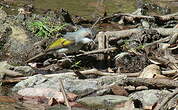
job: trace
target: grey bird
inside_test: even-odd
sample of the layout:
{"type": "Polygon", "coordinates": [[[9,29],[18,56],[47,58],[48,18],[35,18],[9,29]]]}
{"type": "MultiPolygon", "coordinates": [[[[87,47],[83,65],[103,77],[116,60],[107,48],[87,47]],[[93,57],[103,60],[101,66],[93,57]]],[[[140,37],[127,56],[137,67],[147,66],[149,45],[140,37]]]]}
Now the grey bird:
{"type": "Polygon", "coordinates": [[[26,61],[27,62],[29,62],[46,54],[53,52],[61,53],[62,55],[62,53],[66,54],[67,53],[71,53],[79,51],[83,46],[83,45],[87,44],[91,42],[95,42],[90,38],[88,37],[91,37],[93,35],[91,29],[87,28],[82,28],[74,32],[67,32],[63,37],[58,39],[51,44],[44,52],[42,52],[26,61]]]}

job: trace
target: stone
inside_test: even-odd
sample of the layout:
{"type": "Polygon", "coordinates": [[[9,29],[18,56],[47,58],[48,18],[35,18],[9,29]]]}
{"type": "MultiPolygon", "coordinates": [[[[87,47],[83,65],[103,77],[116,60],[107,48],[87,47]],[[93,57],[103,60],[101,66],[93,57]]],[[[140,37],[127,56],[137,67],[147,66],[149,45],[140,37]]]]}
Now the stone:
{"type": "MultiPolygon", "coordinates": [[[[23,74],[24,75],[29,75],[35,73],[35,69],[34,71],[30,66],[16,66],[10,65],[7,61],[4,61],[0,62],[0,74],[5,74],[11,76],[13,76],[13,70],[15,73],[16,71],[18,76],[18,73],[18,72],[23,74]],[[8,72],[9,73],[5,72],[8,70],[8,71],[12,71],[11,74],[8,72]]],[[[15,77],[15,74],[14,75],[15,77]]]]}
{"type": "MultiPolygon", "coordinates": [[[[54,106],[49,107],[45,110],[68,110],[70,109],[66,106],[62,105],[56,105],[54,106]]],[[[87,110],[89,109],[82,108],[72,107],[72,110],[87,110]]]]}
{"type": "Polygon", "coordinates": [[[170,93],[169,91],[165,90],[156,90],[150,89],[152,90],[144,90],[136,92],[130,94],[129,97],[135,99],[133,100],[137,100],[141,101],[143,107],[146,106],[152,106],[158,101],[163,99],[163,97],[164,99],[166,95],[170,93]]]}
{"type": "Polygon", "coordinates": [[[9,40],[5,43],[3,48],[4,52],[4,56],[7,56],[3,59],[13,64],[19,64],[17,65],[24,64],[27,59],[30,52],[33,47],[33,45],[31,41],[30,42],[30,37],[27,33],[21,26],[11,25],[10,24],[11,31],[12,29],[12,34],[6,37],[9,37],[9,40]]]}
{"type": "MultiPolygon", "coordinates": [[[[106,87],[115,84],[124,84],[124,80],[126,77],[125,75],[111,76],[106,76],[95,79],[89,79],[83,80],[79,79],[74,75],[76,74],[58,74],[50,78],[48,78],[42,75],[35,75],[29,78],[18,83],[14,86],[12,90],[15,91],[17,91],[24,88],[44,88],[49,88],[57,90],[60,90],[60,81],[58,80],[63,80],[64,87],[67,92],[71,92],[76,94],[79,95],[90,93],[95,91],[96,90],[100,89],[106,86],[106,87]]],[[[110,88],[106,89],[104,90],[106,91],[110,88]]],[[[105,93],[103,90],[102,93],[105,93]]],[[[101,90],[100,93],[101,95],[101,90]]]]}
{"type": "Polygon", "coordinates": [[[81,99],[77,100],[77,102],[85,106],[90,108],[91,109],[98,109],[105,108],[110,109],[114,107],[115,105],[119,104],[124,103],[131,100],[130,98],[124,96],[114,95],[104,95],[106,96],[101,96],[89,97],[85,97],[81,99]]]}
{"type": "Polygon", "coordinates": [[[7,14],[4,10],[0,9],[0,21],[3,20],[5,20],[7,16],[7,14]]]}
{"type": "Polygon", "coordinates": [[[0,63],[0,68],[3,69],[11,69],[15,67],[9,64],[8,63],[7,61],[3,61],[1,62],[0,63]]]}
{"type": "Polygon", "coordinates": [[[42,83],[47,80],[47,78],[40,74],[37,74],[39,75],[35,75],[30,77],[29,78],[18,83],[12,88],[13,91],[17,91],[22,89],[25,88],[30,87],[34,87],[34,85],[38,85],[38,84],[42,83]]]}
{"type": "Polygon", "coordinates": [[[34,69],[33,69],[29,66],[15,66],[14,69],[14,71],[17,71],[26,75],[30,75],[36,72],[35,71],[34,69]]]}

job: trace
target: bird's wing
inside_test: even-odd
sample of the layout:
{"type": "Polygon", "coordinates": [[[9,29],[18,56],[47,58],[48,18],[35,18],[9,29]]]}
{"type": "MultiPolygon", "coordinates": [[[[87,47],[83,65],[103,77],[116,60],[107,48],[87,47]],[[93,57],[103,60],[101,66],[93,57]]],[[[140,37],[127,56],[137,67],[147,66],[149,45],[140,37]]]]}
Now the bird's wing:
{"type": "Polygon", "coordinates": [[[46,51],[48,52],[52,50],[56,50],[61,48],[68,47],[68,46],[73,44],[76,43],[72,40],[70,40],[63,38],[59,38],[61,39],[58,39],[55,41],[48,47],[46,51]]]}

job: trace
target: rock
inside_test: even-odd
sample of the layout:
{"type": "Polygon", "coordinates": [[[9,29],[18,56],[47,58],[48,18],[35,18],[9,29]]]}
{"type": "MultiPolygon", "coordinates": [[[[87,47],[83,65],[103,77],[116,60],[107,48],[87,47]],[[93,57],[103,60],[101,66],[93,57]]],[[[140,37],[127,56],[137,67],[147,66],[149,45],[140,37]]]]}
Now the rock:
{"type": "MultiPolygon", "coordinates": [[[[65,102],[64,99],[62,92],[60,92],[56,90],[48,88],[24,88],[26,89],[22,89],[17,92],[19,95],[26,97],[35,97],[33,98],[38,97],[44,97],[48,99],[53,99],[51,98],[56,99],[54,100],[58,103],[63,103],[65,102]]],[[[74,101],[77,97],[77,95],[72,93],[66,93],[67,96],[69,101],[74,101]]]]}
{"type": "MultiPolygon", "coordinates": [[[[52,106],[46,109],[47,110],[68,110],[70,109],[66,106],[59,104],[61,105],[58,105],[52,106]]],[[[87,110],[89,109],[81,108],[72,107],[72,110],[87,110]]]]}
{"type": "Polygon", "coordinates": [[[123,106],[123,104],[119,104],[115,106],[112,110],[142,110],[144,109],[136,108],[135,107],[134,103],[131,99],[130,101],[125,102],[123,106]]]}
{"type": "Polygon", "coordinates": [[[13,70],[11,69],[15,67],[7,63],[7,61],[3,61],[1,62],[0,63],[0,68],[3,69],[10,69],[13,70]]]}
{"type": "Polygon", "coordinates": [[[35,73],[35,69],[34,71],[30,66],[14,66],[7,63],[7,61],[4,61],[0,62],[0,74],[5,74],[10,76],[15,76],[19,74],[19,75],[23,75],[21,74],[26,75],[34,74],[35,73]],[[14,75],[13,74],[14,72],[14,75]]]}
{"type": "Polygon", "coordinates": [[[39,75],[35,75],[30,77],[29,78],[18,83],[12,88],[13,91],[17,91],[24,88],[30,87],[34,87],[34,85],[38,85],[38,84],[42,83],[47,80],[47,78],[40,74],[39,75]]]}
{"type": "Polygon", "coordinates": [[[114,95],[106,95],[104,96],[99,96],[91,97],[87,97],[77,100],[77,102],[85,106],[90,108],[91,109],[98,109],[105,108],[110,109],[117,105],[118,104],[124,103],[131,100],[130,98],[124,96],[114,95]]]}
{"type": "Polygon", "coordinates": [[[7,13],[1,9],[0,10],[0,21],[3,20],[5,20],[7,16],[7,13]]]}
{"type": "Polygon", "coordinates": [[[35,69],[34,71],[30,66],[15,66],[14,69],[14,71],[17,71],[26,75],[30,75],[35,73],[35,69]]]}
{"type": "Polygon", "coordinates": [[[0,107],[1,110],[17,110],[22,109],[22,106],[20,106],[17,104],[2,104],[0,107]]]}
{"type": "Polygon", "coordinates": [[[3,52],[4,54],[3,48],[2,50],[3,47],[6,43],[8,39],[7,35],[8,37],[11,33],[11,29],[9,25],[10,24],[4,23],[4,21],[0,19],[0,54],[1,56],[0,60],[4,57],[3,52]]]}
{"type": "Polygon", "coordinates": [[[152,106],[158,101],[164,99],[162,98],[166,98],[164,97],[171,92],[164,90],[143,90],[141,91],[140,91],[133,93],[130,94],[129,97],[135,99],[136,101],[136,99],[140,101],[141,101],[143,107],[148,106],[152,106]]]}
{"type": "Polygon", "coordinates": [[[118,69],[118,72],[125,73],[130,73],[139,72],[143,70],[149,63],[148,58],[143,55],[144,56],[134,54],[132,53],[127,52],[123,52],[115,56],[115,64],[118,69]]]}
{"type": "Polygon", "coordinates": [[[28,57],[28,55],[33,47],[33,45],[28,34],[27,33],[22,27],[14,25],[11,25],[10,27],[12,31],[12,33],[9,37],[8,41],[4,45],[3,50],[4,48],[4,56],[7,56],[2,60],[6,60],[14,64],[19,64],[17,65],[24,64],[28,57]]]}
{"type": "MultiPolygon", "coordinates": [[[[85,94],[93,92],[98,89],[101,89],[102,87],[112,85],[114,83],[123,85],[121,84],[125,83],[123,81],[126,77],[125,75],[111,76],[106,76],[99,78],[95,79],[91,79],[81,80],[76,78],[78,77],[75,77],[75,74],[60,74],[50,78],[45,77],[42,75],[37,75],[30,77],[29,78],[18,83],[13,87],[13,90],[16,91],[20,90],[20,89],[32,87],[37,88],[51,88],[56,90],[60,90],[60,84],[59,80],[62,79],[63,81],[64,87],[67,92],[71,92],[76,94],[79,95],[85,94]]],[[[107,89],[106,90],[107,92],[107,89]]]]}

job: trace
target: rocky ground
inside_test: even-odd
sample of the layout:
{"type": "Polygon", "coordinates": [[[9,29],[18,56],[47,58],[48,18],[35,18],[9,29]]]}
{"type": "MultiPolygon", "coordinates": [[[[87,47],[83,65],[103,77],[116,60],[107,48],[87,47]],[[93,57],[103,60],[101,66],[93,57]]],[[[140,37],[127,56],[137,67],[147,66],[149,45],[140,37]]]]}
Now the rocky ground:
{"type": "MultiPolygon", "coordinates": [[[[63,9],[55,12],[49,11],[40,15],[32,13],[30,6],[20,9],[18,15],[9,15],[2,9],[0,9],[0,61],[0,75],[2,87],[10,85],[10,93],[6,93],[2,92],[0,98],[0,103],[9,103],[1,108],[8,109],[16,110],[25,108],[29,110],[34,109],[41,110],[45,109],[54,110],[58,109],[91,110],[165,110],[177,109],[177,102],[178,84],[177,80],[178,66],[177,46],[178,42],[178,13],[163,15],[150,15],[146,13],[145,7],[139,7],[134,13],[118,13],[106,16],[106,14],[95,19],[87,19],[82,17],[70,15],[67,11],[63,9]],[[84,34],[75,32],[84,28],[89,28],[93,34],[88,37],[94,41],[82,46],[82,47],[76,51],[63,54],[52,51],[49,52],[49,45],[56,40],[70,34],[76,33],[77,36],[84,36],[84,34]]],[[[72,48],[76,48],[74,44],[72,48]]],[[[57,47],[60,49],[65,47],[57,47]]]]}

